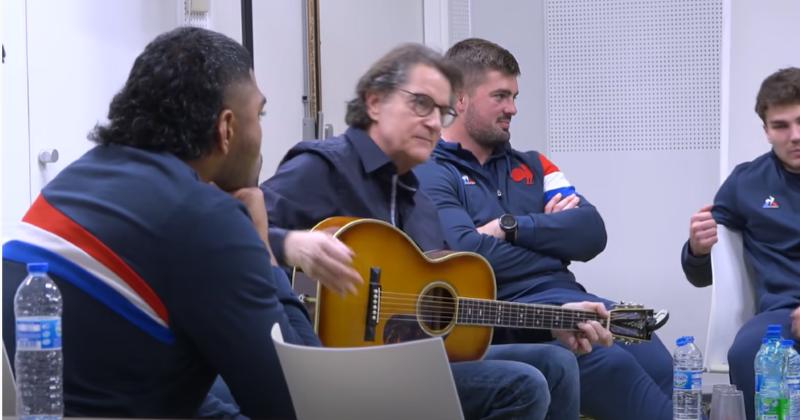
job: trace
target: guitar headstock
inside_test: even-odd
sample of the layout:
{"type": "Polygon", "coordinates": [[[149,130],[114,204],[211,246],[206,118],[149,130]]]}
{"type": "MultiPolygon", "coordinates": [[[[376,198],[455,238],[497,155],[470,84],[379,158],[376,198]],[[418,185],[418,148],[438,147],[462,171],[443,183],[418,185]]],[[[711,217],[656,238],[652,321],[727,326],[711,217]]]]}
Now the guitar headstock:
{"type": "Polygon", "coordinates": [[[663,310],[654,314],[654,310],[650,309],[645,309],[642,305],[623,302],[616,304],[609,310],[610,314],[608,328],[616,340],[626,344],[630,344],[648,341],[652,338],[652,333],[664,325],[669,317],[669,313],[663,310]]]}

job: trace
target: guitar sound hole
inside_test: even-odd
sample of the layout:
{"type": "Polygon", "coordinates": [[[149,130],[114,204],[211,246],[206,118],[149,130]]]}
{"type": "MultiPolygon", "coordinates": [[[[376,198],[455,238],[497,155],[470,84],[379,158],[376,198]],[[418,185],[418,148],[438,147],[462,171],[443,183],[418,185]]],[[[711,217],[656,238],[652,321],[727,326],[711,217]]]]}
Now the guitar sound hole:
{"type": "Polygon", "coordinates": [[[420,323],[423,327],[433,335],[440,334],[448,330],[454,320],[456,309],[456,298],[449,288],[442,286],[435,285],[425,290],[420,297],[418,305],[418,315],[420,323]]]}

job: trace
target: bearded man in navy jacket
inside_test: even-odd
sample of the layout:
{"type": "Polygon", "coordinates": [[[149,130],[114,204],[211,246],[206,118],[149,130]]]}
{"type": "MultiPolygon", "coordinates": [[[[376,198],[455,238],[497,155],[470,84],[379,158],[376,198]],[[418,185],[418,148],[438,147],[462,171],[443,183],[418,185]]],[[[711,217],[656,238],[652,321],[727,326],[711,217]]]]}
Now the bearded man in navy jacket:
{"type": "MultiPolygon", "coordinates": [[[[486,257],[495,271],[499,298],[515,302],[561,304],[572,301],[594,301],[611,305],[612,301],[588,293],[568,269],[570,260],[588,261],[602,251],[606,244],[606,232],[601,216],[586,198],[578,194],[558,168],[544,156],[534,151],[520,153],[509,145],[511,119],[516,113],[515,99],[518,93],[519,66],[514,56],[504,48],[483,39],[468,39],[455,44],[445,55],[464,72],[464,86],[456,95],[455,109],[459,115],[451,126],[445,129],[430,161],[414,169],[422,188],[436,204],[448,246],[454,249],[476,252],[486,257]]],[[[581,380],[581,412],[598,419],[672,419],[671,387],[672,383],[671,356],[656,336],[649,343],[632,346],[614,345],[578,357],[581,380]]],[[[495,335],[495,342],[525,342],[551,340],[547,336],[528,330],[517,330],[495,335]]]]}

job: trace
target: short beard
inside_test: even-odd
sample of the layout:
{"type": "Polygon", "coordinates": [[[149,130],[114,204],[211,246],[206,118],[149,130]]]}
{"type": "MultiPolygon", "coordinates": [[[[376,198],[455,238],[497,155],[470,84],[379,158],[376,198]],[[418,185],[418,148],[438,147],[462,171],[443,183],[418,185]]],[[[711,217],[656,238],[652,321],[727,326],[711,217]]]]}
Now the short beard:
{"type": "Polygon", "coordinates": [[[503,144],[508,143],[510,139],[510,132],[502,130],[489,124],[485,125],[482,125],[477,122],[481,119],[473,113],[471,109],[468,109],[465,115],[465,127],[467,132],[474,141],[481,146],[492,149],[497,146],[503,144]]]}

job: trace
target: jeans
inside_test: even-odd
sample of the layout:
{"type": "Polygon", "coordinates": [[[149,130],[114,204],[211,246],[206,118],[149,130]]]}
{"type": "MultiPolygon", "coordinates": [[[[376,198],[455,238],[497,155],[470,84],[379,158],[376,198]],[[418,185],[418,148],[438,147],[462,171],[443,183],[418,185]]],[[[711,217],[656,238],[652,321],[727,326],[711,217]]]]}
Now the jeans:
{"type": "Polygon", "coordinates": [[[249,418],[241,414],[239,406],[235,401],[228,387],[219,375],[217,376],[208,393],[197,412],[196,417],[201,418],[218,418],[242,420],[249,418]]]}
{"type": "MultiPolygon", "coordinates": [[[[572,353],[560,347],[547,344],[492,345],[483,361],[451,363],[451,368],[465,419],[546,419],[562,420],[577,419],[579,408],[579,381],[577,361],[572,353]]],[[[224,382],[218,377],[198,412],[198,417],[244,418],[224,382]]]]}
{"type": "Polygon", "coordinates": [[[747,419],[755,419],[754,398],[755,389],[754,378],[754,362],[755,356],[761,345],[761,340],[764,335],[768,324],[778,324],[782,325],[781,337],[792,337],[790,316],[792,309],[785,308],[763,312],[756,315],[744,324],[737,334],[731,347],[728,352],[728,360],[730,368],[730,381],[743,391],[747,419]]]}
{"type": "Polygon", "coordinates": [[[483,362],[473,362],[479,366],[464,369],[459,362],[452,364],[453,373],[465,418],[511,418],[569,420],[579,418],[580,394],[579,373],[577,360],[571,352],[561,347],[548,344],[506,344],[504,345],[491,345],[483,362]]]}

